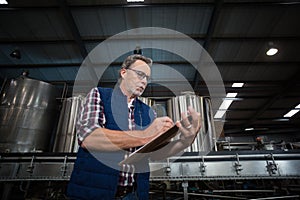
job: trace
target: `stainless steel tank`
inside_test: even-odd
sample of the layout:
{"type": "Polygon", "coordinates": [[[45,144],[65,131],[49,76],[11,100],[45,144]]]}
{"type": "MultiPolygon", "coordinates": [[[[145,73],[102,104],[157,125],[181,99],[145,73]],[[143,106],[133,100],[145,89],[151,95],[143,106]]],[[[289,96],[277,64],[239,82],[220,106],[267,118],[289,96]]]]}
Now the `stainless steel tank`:
{"type": "Polygon", "coordinates": [[[56,89],[53,85],[40,81],[28,78],[25,76],[21,76],[17,78],[6,82],[1,92],[0,101],[0,152],[21,152],[44,151],[49,150],[49,146],[57,114],[56,95],[56,89]]]}
{"type": "MultiPolygon", "coordinates": [[[[170,117],[174,122],[181,119],[181,113],[187,113],[188,107],[190,106],[194,108],[198,112],[201,114],[201,128],[195,140],[192,145],[185,150],[185,152],[207,152],[212,150],[216,150],[216,133],[211,104],[211,101],[209,97],[196,96],[193,92],[183,92],[182,95],[170,98],[166,100],[165,106],[163,109],[162,106],[163,104],[156,103],[162,100],[157,101],[157,99],[153,98],[147,98],[143,99],[143,103],[144,102],[153,108],[156,112],[159,111],[157,117],[165,116],[161,113],[166,113],[166,115],[170,117]]],[[[179,138],[179,136],[174,138],[175,140],[179,138]]]]}
{"type": "Polygon", "coordinates": [[[53,151],[56,152],[77,152],[78,148],[78,144],[77,139],[75,126],[78,118],[78,114],[80,111],[81,106],[84,101],[84,97],[82,96],[78,96],[76,97],[72,97],[64,99],[63,102],[60,116],[57,130],[56,135],[53,151]]]}
{"type": "Polygon", "coordinates": [[[211,105],[211,101],[209,97],[196,96],[193,92],[183,92],[182,95],[174,97],[168,100],[168,104],[171,109],[169,109],[169,116],[175,121],[181,119],[181,113],[187,113],[188,108],[189,106],[193,107],[196,111],[200,113],[201,117],[201,128],[197,136],[192,145],[184,150],[187,152],[205,152],[213,150],[216,150],[216,136],[214,123],[212,110],[211,105]]]}

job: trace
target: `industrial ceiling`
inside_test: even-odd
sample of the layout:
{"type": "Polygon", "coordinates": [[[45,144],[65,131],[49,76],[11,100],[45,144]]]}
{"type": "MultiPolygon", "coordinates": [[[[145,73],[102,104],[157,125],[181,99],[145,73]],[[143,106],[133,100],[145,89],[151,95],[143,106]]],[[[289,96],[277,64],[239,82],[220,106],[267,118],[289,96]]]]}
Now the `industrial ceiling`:
{"type": "MultiPolygon", "coordinates": [[[[233,1],[192,0],[186,1],[178,0],[156,1],[146,0],[142,3],[128,3],[123,0],[52,0],[10,0],[8,5],[0,5],[0,77],[2,83],[9,79],[18,77],[24,71],[29,71],[29,77],[59,85],[66,82],[69,89],[68,96],[72,95],[72,88],[78,71],[86,57],[100,44],[113,36],[133,29],[147,27],[156,27],[176,31],[191,38],[203,47],[214,62],[222,78],[226,93],[233,92],[238,94],[223,118],[225,135],[240,134],[270,134],[274,133],[289,134],[300,133],[300,113],[288,118],[282,117],[300,103],[300,81],[298,77],[300,73],[300,56],[298,55],[300,46],[300,1],[248,0],[233,1]],[[279,51],[275,56],[266,56],[266,50],[270,47],[276,47],[279,51]],[[241,82],[245,85],[239,89],[231,87],[234,82],[241,82]],[[18,50],[21,57],[11,56],[13,50],[18,50]],[[245,131],[245,128],[255,128],[251,131],[245,131]]],[[[198,74],[189,61],[171,52],[148,48],[143,50],[143,54],[152,58],[155,63],[159,63],[170,68],[153,65],[152,81],[145,92],[145,96],[160,97],[172,96],[173,92],[159,83],[172,84],[180,91],[182,83],[175,77],[170,75],[170,69],[175,69],[187,80],[197,94],[209,96],[205,79],[198,74]]],[[[118,71],[122,60],[134,50],[128,47],[128,52],[114,60],[103,74],[98,84],[105,86],[114,87],[118,78],[118,71]]],[[[175,44],[179,39],[174,36],[170,36],[175,44]]],[[[163,40],[164,36],[158,35],[159,39],[163,40]]],[[[144,40],[150,39],[145,35],[144,40]]]]}

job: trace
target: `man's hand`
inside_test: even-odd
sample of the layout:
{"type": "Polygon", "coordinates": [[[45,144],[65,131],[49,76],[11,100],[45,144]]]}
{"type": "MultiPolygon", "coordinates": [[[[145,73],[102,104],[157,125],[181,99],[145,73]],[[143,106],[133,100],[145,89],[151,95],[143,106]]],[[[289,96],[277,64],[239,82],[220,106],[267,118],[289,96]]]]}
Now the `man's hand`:
{"type": "Polygon", "coordinates": [[[163,133],[169,129],[174,125],[174,123],[172,119],[166,116],[167,117],[162,117],[156,118],[150,126],[145,130],[146,134],[145,136],[149,137],[153,136],[154,137],[162,133],[163,133]]]}
{"type": "Polygon", "coordinates": [[[193,118],[191,119],[193,120],[189,121],[186,114],[184,113],[182,113],[182,122],[181,124],[178,120],[176,123],[176,124],[179,129],[181,133],[180,138],[184,144],[185,143],[186,145],[190,145],[194,140],[201,127],[200,120],[200,113],[197,113],[192,107],[188,107],[188,114],[193,118]]]}

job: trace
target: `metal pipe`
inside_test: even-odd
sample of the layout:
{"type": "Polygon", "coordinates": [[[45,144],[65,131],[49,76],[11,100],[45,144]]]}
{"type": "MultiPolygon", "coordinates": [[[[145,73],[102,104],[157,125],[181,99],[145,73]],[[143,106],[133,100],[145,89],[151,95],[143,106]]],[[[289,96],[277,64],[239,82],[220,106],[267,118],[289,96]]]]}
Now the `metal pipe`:
{"type": "MultiPolygon", "coordinates": [[[[187,193],[188,195],[193,196],[197,196],[212,197],[220,198],[235,199],[242,199],[244,200],[248,198],[236,197],[232,196],[216,195],[208,194],[192,193],[187,193]]],[[[184,193],[180,192],[172,191],[167,191],[167,193],[174,194],[181,194],[181,195],[184,193]]]]}
{"type": "MultiPolygon", "coordinates": [[[[254,155],[239,155],[239,158],[242,159],[254,159],[264,159],[267,157],[265,156],[270,154],[256,154],[254,155]]],[[[203,156],[206,159],[220,159],[225,160],[223,159],[228,159],[233,160],[231,159],[235,157],[235,155],[205,155],[207,156],[203,156]]],[[[170,158],[170,160],[178,160],[182,159],[187,160],[202,159],[202,157],[202,155],[196,156],[179,156],[181,157],[175,156],[170,158]]],[[[273,156],[278,159],[279,158],[283,159],[286,158],[300,158],[300,154],[296,153],[298,154],[274,154],[273,156]]]]}
{"type": "Polygon", "coordinates": [[[286,196],[274,197],[275,196],[262,198],[250,199],[251,200],[266,200],[281,199],[286,199],[299,198],[300,196],[300,195],[294,195],[290,196],[286,196]]]}
{"type": "Polygon", "coordinates": [[[266,193],[273,193],[277,191],[275,190],[213,190],[210,192],[217,193],[233,193],[231,192],[240,193],[263,193],[261,192],[266,193]]]}

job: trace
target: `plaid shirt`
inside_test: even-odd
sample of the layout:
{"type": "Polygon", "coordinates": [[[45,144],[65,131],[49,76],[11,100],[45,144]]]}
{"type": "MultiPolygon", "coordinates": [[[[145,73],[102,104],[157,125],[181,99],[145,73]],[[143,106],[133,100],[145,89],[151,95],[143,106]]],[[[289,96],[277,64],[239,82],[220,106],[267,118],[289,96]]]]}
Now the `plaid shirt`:
{"type": "MultiPolygon", "coordinates": [[[[80,145],[85,138],[92,132],[97,128],[104,127],[105,121],[105,117],[103,103],[101,99],[100,94],[97,88],[93,88],[88,94],[81,110],[80,114],[79,119],[76,125],[78,140],[80,145]]],[[[119,180],[119,185],[124,186],[132,186],[134,181],[134,165],[123,164],[120,171],[119,180]]],[[[128,130],[135,130],[134,119],[134,110],[132,102],[128,105],[128,130]]],[[[125,158],[132,152],[136,149],[131,147],[125,154],[125,158]]]]}

